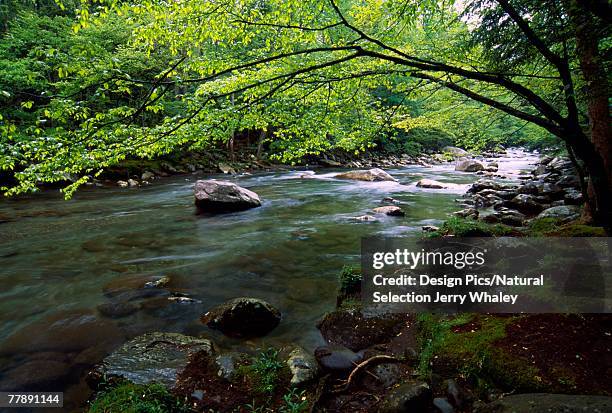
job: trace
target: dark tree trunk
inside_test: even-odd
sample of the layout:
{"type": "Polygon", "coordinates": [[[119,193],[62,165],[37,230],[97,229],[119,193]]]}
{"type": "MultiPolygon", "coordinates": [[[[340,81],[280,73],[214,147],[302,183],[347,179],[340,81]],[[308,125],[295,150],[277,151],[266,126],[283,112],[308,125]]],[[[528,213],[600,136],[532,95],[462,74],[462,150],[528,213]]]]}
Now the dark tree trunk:
{"type": "Polygon", "coordinates": [[[585,163],[585,167],[589,173],[589,181],[587,193],[587,210],[592,213],[594,219],[605,225],[609,233],[611,225],[610,217],[612,206],[610,199],[612,192],[612,130],[610,122],[609,101],[609,86],[599,49],[599,43],[607,25],[605,21],[599,19],[588,11],[578,0],[571,0],[569,4],[568,11],[576,38],[576,51],[585,85],[584,96],[585,94],[589,121],[589,136],[594,150],[587,150],[583,147],[582,153],[586,158],[579,156],[585,163]],[[595,152],[590,154],[584,152],[595,152]]]}

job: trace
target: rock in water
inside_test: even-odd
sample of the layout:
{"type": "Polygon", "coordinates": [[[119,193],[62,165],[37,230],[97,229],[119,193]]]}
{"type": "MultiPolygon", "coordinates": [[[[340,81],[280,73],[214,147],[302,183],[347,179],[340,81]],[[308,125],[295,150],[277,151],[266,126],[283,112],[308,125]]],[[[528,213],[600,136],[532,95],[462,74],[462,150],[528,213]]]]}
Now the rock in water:
{"type": "Polygon", "coordinates": [[[314,356],[304,350],[303,348],[297,347],[289,354],[289,357],[286,363],[292,373],[292,377],[290,383],[295,386],[298,386],[304,383],[306,383],[316,378],[319,370],[318,364],[314,356]]]}
{"type": "Polygon", "coordinates": [[[270,304],[265,301],[254,298],[241,297],[231,300],[212,309],[201,317],[201,321],[209,327],[220,331],[228,336],[237,337],[257,337],[264,336],[272,330],[279,324],[281,317],[280,311],[270,304]]]}
{"type": "Polygon", "coordinates": [[[444,183],[437,181],[429,179],[420,179],[416,184],[417,187],[419,187],[431,189],[446,189],[458,186],[455,184],[444,183]]]}
{"type": "Polygon", "coordinates": [[[428,384],[420,381],[415,383],[405,383],[396,388],[389,393],[382,402],[379,412],[384,413],[422,412],[428,409],[432,402],[432,392],[428,384]]]}
{"type": "Polygon", "coordinates": [[[206,212],[219,213],[241,211],[261,206],[261,201],[259,197],[256,193],[228,181],[206,180],[198,180],[194,186],[195,203],[199,210],[206,212]]]}
{"type": "Polygon", "coordinates": [[[377,168],[372,168],[374,169],[351,171],[347,172],[336,175],[336,178],[341,179],[345,179],[374,182],[375,181],[396,181],[396,179],[381,169],[377,168]]]}
{"type": "Polygon", "coordinates": [[[405,215],[404,211],[400,208],[396,206],[381,206],[383,207],[378,207],[373,210],[376,213],[389,215],[387,216],[403,216],[405,215]]]}
{"type": "Polygon", "coordinates": [[[187,365],[189,356],[197,352],[205,352],[212,355],[213,345],[210,340],[174,333],[166,333],[156,332],[142,335],[135,338],[124,344],[104,359],[100,365],[94,370],[93,375],[101,377],[120,377],[137,384],[145,384],[153,382],[158,382],[170,388],[174,386],[177,374],[181,370],[187,365]]]}
{"type": "Polygon", "coordinates": [[[468,172],[475,172],[480,171],[485,169],[484,165],[481,163],[475,160],[460,160],[462,161],[458,161],[455,167],[456,172],[457,171],[468,172]]]}

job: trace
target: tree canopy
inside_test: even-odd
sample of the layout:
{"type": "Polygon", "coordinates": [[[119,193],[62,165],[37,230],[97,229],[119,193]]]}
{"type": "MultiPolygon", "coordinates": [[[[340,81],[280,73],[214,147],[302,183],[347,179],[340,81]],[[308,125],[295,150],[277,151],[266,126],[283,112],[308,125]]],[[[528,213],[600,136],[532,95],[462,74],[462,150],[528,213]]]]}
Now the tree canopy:
{"type": "MultiPolygon", "coordinates": [[[[184,147],[200,148],[230,139],[238,131],[263,130],[274,144],[276,158],[288,163],[333,149],[361,152],[382,142],[402,141],[405,149],[419,150],[418,130],[437,131],[451,136],[453,141],[467,147],[482,148],[499,143],[554,140],[567,146],[586,176],[606,174],[601,148],[593,146],[589,132],[589,88],[581,70],[580,38],[576,19],[591,18],[591,40],[603,57],[609,53],[609,22],[596,5],[578,6],[573,1],[477,0],[472,2],[391,0],[362,1],[354,0],[185,0],[177,1],[147,0],[136,3],[108,0],[82,0],[77,7],[59,3],[61,10],[74,10],[73,17],[41,16],[23,12],[9,24],[0,49],[1,93],[7,108],[2,110],[0,166],[15,173],[17,184],[5,190],[9,195],[35,189],[39,183],[60,180],[68,173],[81,177],[66,193],[126,157],[150,158],[184,147]]],[[[608,69],[609,59],[599,59],[603,70],[608,69]]],[[[609,179],[600,185],[609,187],[609,179]]]]}

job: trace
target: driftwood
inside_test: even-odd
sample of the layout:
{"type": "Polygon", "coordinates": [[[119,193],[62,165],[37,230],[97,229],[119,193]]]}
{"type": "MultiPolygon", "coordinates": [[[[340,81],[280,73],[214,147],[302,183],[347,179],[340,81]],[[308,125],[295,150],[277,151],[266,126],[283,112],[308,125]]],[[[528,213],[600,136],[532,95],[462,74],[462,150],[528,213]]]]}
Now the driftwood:
{"type": "Polygon", "coordinates": [[[364,369],[373,364],[377,364],[383,362],[391,362],[395,363],[403,361],[395,357],[384,355],[376,355],[356,365],[348,377],[344,384],[336,386],[336,388],[330,393],[340,393],[348,390],[354,380],[364,369]]]}

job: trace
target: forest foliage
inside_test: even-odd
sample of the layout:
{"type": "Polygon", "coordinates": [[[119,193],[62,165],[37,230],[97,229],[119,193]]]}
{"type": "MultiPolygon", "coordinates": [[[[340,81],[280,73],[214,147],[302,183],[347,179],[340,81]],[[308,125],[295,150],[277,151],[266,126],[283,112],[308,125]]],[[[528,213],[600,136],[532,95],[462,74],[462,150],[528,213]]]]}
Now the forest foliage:
{"type": "MultiPolygon", "coordinates": [[[[358,56],[362,43],[374,44],[374,51],[395,48],[404,54],[414,54],[427,61],[442,61],[471,70],[520,72],[513,79],[543,95],[553,106],[563,102],[554,71],[525,45],[515,44],[511,29],[498,30],[499,39],[486,34],[486,25],[495,19],[496,9],[482,8],[482,2],[420,2],[393,0],[327,2],[315,0],[166,1],[148,0],[135,3],[98,0],[69,2],[12,0],[2,10],[2,38],[0,42],[0,169],[15,176],[16,182],[3,188],[7,195],[36,190],[40,183],[60,181],[71,175],[79,178],[65,190],[68,195],[83,183],[128,158],[150,159],[183,149],[201,151],[224,144],[238,134],[250,131],[265,131],[271,158],[293,164],[308,156],[337,150],[358,154],[373,149],[413,155],[452,144],[477,151],[507,144],[549,149],[561,146],[561,141],[543,128],[461,95],[402,66],[370,56],[358,56]],[[341,18],[351,22],[363,35],[342,24],[341,18]]],[[[495,84],[458,80],[458,84],[477,90],[482,95],[529,113],[529,104],[495,84]]],[[[549,14],[544,12],[532,18],[553,34],[549,14]]]]}

